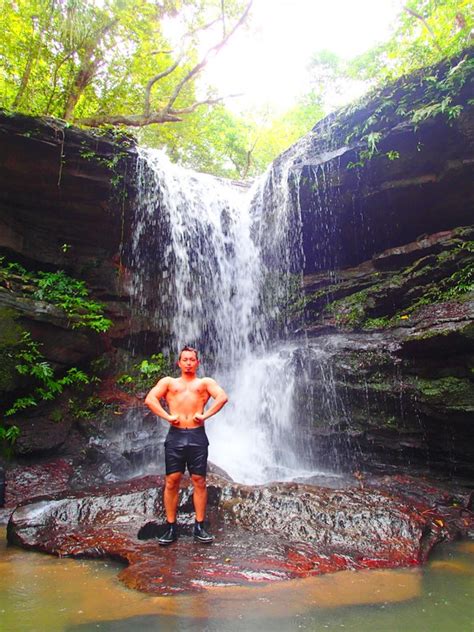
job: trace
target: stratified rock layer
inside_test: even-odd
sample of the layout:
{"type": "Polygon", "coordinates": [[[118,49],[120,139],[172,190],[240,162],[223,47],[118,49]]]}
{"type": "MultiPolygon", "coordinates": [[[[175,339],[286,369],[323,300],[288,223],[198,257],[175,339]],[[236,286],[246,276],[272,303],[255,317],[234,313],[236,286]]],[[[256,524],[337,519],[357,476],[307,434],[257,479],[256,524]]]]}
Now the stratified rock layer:
{"type": "Polygon", "coordinates": [[[168,547],[160,547],[154,539],[162,529],[155,521],[157,515],[162,515],[161,499],[163,479],[159,477],[145,477],[107,488],[34,499],[20,506],[13,512],[8,527],[8,538],[10,543],[62,556],[89,557],[107,557],[124,561],[128,565],[120,574],[120,579],[129,587],[153,594],[172,594],[200,590],[207,587],[279,581],[348,569],[406,566],[422,564],[435,542],[467,534],[472,526],[469,495],[459,492],[455,494],[408,478],[383,479],[373,482],[370,486],[337,490],[289,483],[279,483],[261,487],[243,487],[212,475],[209,480],[209,514],[216,539],[212,545],[201,545],[192,540],[192,501],[189,487],[183,490],[179,511],[179,520],[182,526],[179,541],[168,547]]]}
{"type": "Polygon", "coordinates": [[[474,416],[474,187],[474,110],[471,98],[474,65],[467,55],[398,80],[357,107],[352,106],[317,124],[309,135],[275,161],[275,169],[284,173],[289,160],[294,182],[293,201],[300,207],[304,256],[304,299],[294,303],[295,336],[301,347],[301,363],[307,380],[300,386],[298,415],[303,429],[312,440],[314,455],[331,465],[386,471],[392,466],[408,469],[426,468],[471,478],[474,473],[474,447],[471,439],[474,416]],[[424,115],[443,98],[445,88],[459,116],[424,115]],[[303,330],[306,336],[302,344],[298,341],[303,330]]]}
{"type": "Polygon", "coordinates": [[[390,249],[355,267],[305,277],[306,300],[303,308],[308,344],[304,359],[308,380],[300,387],[310,393],[311,398],[300,396],[300,418],[310,420],[304,427],[313,440],[314,451],[329,462],[353,463],[355,467],[386,471],[389,466],[417,468],[421,467],[469,477],[473,474],[474,446],[471,440],[474,415],[474,383],[472,379],[474,348],[474,294],[470,289],[474,267],[473,240],[474,230],[471,226],[430,235],[402,247],[390,249]]]}

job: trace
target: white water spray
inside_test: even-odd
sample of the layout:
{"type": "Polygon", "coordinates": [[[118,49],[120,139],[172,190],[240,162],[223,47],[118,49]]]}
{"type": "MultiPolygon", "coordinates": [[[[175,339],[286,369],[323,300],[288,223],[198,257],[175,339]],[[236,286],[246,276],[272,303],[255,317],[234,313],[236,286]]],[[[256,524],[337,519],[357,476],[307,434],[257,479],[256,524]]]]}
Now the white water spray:
{"type": "Polygon", "coordinates": [[[291,302],[293,289],[300,283],[301,257],[301,224],[291,198],[298,190],[298,181],[291,190],[290,166],[272,168],[264,183],[250,190],[221,179],[192,172],[171,164],[161,152],[142,149],[139,162],[138,203],[133,245],[134,279],[133,296],[139,310],[146,311],[156,327],[167,327],[175,351],[185,344],[197,346],[202,354],[204,371],[216,378],[229,394],[230,403],[205,425],[211,442],[210,460],[228,472],[235,480],[245,483],[261,483],[277,479],[292,479],[315,473],[301,453],[301,441],[296,440],[293,422],[293,398],[297,366],[291,346],[276,343],[276,330],[284,331],[285,307],[291,302]]]}

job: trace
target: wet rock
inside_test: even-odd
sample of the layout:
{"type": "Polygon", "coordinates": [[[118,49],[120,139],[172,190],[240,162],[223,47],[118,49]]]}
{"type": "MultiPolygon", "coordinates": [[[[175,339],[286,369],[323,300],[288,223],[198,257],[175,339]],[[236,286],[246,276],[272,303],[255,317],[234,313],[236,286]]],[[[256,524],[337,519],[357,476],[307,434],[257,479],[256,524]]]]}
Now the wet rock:
{"type": "Polygon", "coordinates": [[[127,162],[136,160],[133,145],[125,140],[121,143],[105,136],[83,131],[51,118],[37,118],[21,115],[11,115],[1,112],[0,117],[1,174],[0,219],[2,226],[0,246],[29,260],[84,272],[105,290],[116,292],[115,267],[112,257],[119,251],[122,211],[127,211],[125,204],[121,210],[114,196],[113,175],[123,177],[127,162]],[[60,248],[64,244],[70,245],[66,253],[60,248]]]}
{"type": "Polygon", "coordinates": [[[474,299],[469,285],[474,263],[472,248],[474,233],[473,227],[462,227],[431,235],[397,248],[390,249],[353,268],[308,275],[305,282],[307,296],[304,311],[306,332],[309,337],[307,347],[302,346],[302,382],[297,400],[302,427],[312,438],[315,453],[327,464],[381,471],[396,465],[415,469],[424,468],[451,475],[473,476],[474,470],[474,449],[469,439],[474,411],[474,385],[472,378],[474,343],[474,299]]]}
{"type": "MultiPolygon", "coordinates": [[[[369,95],[356,109],[352,106],[319,122],[292,152],[298,154],[297,168],[302,171],[297,194],[301,210],[305,272],[309,274],[323,270],[332,270],[354,266],[387,249],[400,248],[426,234],[439,233],[472,223],[473,192],[472,188],[474,109],[470,103],[469,82],[454,96],[463,113],[454,123],[443,116],[426,118],[420,126],[399,113],[397,103],[410,101],[410,107],[427,105],[432,97],[428,83],[416,73],[387,86],[381,95],[369,95]],[[365,153],[371,133],[377,140],[377,148],[365,153]]],[[[424,71],[427,75],[432,73],[442,82],[460,61],[452,59],[424,71]]],[[[398,253],[398,262],[411,260],[407,250],[398,253]]],[[[384,268],[392,263],[389,258],[375,260],[384,268]]],[[[424,243],[418,250],[436,251],[424,243]]],[[[276,160],[277,165],[285,160],[284,154],[276,160]]]]}
{"type": "Polygon", "coordinates": [[[9,543],[62,556],[91,557],[111,557],[127,563],[119,578],[128,586],[145,592],[163,595],[202,590],[208,587],[279,581],[347,569],[417,565],[423,563],[436,542],[466,534],[473,522],[467,507],[470,498],[463,491],[451,492],[407,478],[360,482],[359,486],[337,490],[292,483],[282,483],[258,487],[248,487],[232,484],[216,476],[210,476],[208,513],[216,538],[213,545],[205,546],[192,542],[193,512],[190,487],[185,486],[181,495],[179,511],[180,536],[176,544],[161,548],[153,537],[162,528],[157,518],[162,515],[162,478],[149,476],[108,487],[35,499],[19,506],[12,515],[8,527],[9,543]]]}
{"type": "Polygon", "coordinates": [[[311,444],[312,452],[319,465],[345,470],[349,468],[390,473],[396,466],[406,471],[442,472],[444,476],[473,476],[474,448],[471,440],[472,428],[473,385],[469,378],[469,341],[462,337],[462,327],[453,329],[450,341],[438,345],[428,337],[417,341],[416,354],[413,349],[416,327],[401,331],[338,333],[310,338],[300,350],[303,368],[296,392],[298,427],[311,444]],[[456,343],[454,332],[460,337],[456,343]]]}
{"type": "Polygon", "coordinates": [[[28,457],[37,458],[47,457],[59,452],[66,441],[71,441],[71,431],[73,423],[71,418],[65,417],[59,421],[50,417],[47,412],[34,414],[22,420],[19,416],[14,422],[20,430],[20,434],[15,443],[14,449],[17,457],[28,457]]]}
{"type": "Polygon", "coordinates": [[[3,507],[5,503],[5,472],[4,468],[0,466],[0,508],[4,508],[3,507]]]}
{"type": "MultiPolygon", "coordinates": [[[[18,457],[44,458],[51,454],[76,453],[82,435],[89,439],[90,431],[83,432],[73,413],[83,413],[90,396],[101,399],[105,406],[115,406],[118,411],[137,405],[137,400],[113,386],[114,378],[137,360],[129,360],[130,348],[148,355],[168,344],[163,333],[155,331],[146,315],[131,318],[129,296],[131,277],[126,265],[126,248],[132,223],[137,153],[134,141],[124,136],[81,130],[50,118],[39,118],[0,112],[0,253],[9,261],[21,263],[27,270],[53,272],[60,269],[75,278],[85,281],[93,299],[105,305],[105,314],[114,324],[110,330],[101,334],[82,328],[74,328],[63,309],[33,298],[33,288],[26,286],[20,275],[8,274],[0,282],[0,399],[6,409],[18,398],[30,393],[38,385],[34,378],[18,375],[13,358],[17,353],[24,332],[28,332],[58,376],[72,367],[80,368],[90,376],[98,376],[93,361],[98,359],[106,367],[99,372],[102,382],[93,394],[96,381],[81,393],[66,391],[67,399],[74,398],[75,404],[68,410],[55,410],[42,403],[36,409],[28,408],[8,421],[21,427],[22,434],[15,447],[18,457]],[[58,424],[50,419],[50,412],[62,418],[58,424]]],[[[140,459],[134,452],[131,459],[140,459]]]]}
{"type": "Polygon", "coordinates": [[[26,502],[33,497],[44,496],[66,491],[70,487],[70,483],[74,469],[72,460],[58,458],[31,465],[16,465],[5,467],[4,472],[5,481],[4,492],[4,508],[0,512],[0,524],[5,524],[16,506],[22,502],[26,502]]]}
{"type": "MultiPolygon", "coordinates": [[[[427,86],[419,75],[386,86],[381,96],[368,96],[364,103],[321,121],[307,137],[291,149],[296,175],[302,170],[294,197],[300,205],[304,256],[304,299],[294,304],[294,327],[296,341],[304,330],[310,344],[301,343],[301,353],[310,356],[302,365],[303,383],[298,386],[298,416],[302,430],[312,437],[313,453],[330,465],[387,471],[392,467],[435,470],[450,475],[474,475],[474,449],[471,442],[474,395],[473,371],[474,343],[474,228],[472,224],[472,187],[474,110],[464,87],[456,96],[464,113],[453,126],[442,116],[428,119],[418,129],[409,119],[401,120],[395,104],[406,101],[406,89],[410,86],[410,104],[422,104],[427,86]],[[377,149],[369,156],[363,152],[370,131],[377,139],[377,149]]],[[[441,81],[459,70],[459,59],[444,62],[431,69],[441,81]]],[[[281,166],[286,159],[284,154],[275,163],[281,166]]]]}
{"type": "Polygon", "coordinates": [[[439,253],[454,246],[453,238],[456,234],[454,230],[450,230],[422,236],[415,241],[398,247],[389,249],[379,254],[375,254],[372,259],[375,269],[382,270],[398,269],[410,265],[420,258],[439,253]]]}

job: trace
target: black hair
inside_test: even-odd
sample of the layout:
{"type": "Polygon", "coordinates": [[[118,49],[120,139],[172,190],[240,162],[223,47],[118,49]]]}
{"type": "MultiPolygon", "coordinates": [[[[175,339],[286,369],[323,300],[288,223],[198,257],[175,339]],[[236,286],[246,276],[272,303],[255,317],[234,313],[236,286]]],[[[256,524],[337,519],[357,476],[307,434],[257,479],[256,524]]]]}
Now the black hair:
{"type": "Polygon", "coordinates": [[[199,361],[198,353],[197,349],[187,345],[185,345],[181,350],[179,354],[178,361],[182,358],[181,357],[182,353],[186,351],[193,352],[195,353],[197,361],[198,359],[199,361]]]}

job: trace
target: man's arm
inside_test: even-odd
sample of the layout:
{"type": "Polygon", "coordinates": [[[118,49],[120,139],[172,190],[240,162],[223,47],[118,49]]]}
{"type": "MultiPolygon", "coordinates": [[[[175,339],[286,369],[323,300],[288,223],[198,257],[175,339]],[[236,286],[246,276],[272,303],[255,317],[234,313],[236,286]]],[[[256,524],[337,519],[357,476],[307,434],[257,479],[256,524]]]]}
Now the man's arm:
{"type": "Polygon", "coordinates": [[[228,400],[227,394],[225,392],[212,378],[204,378],[208,393],[214,400],[213,404],[208,410],[201,414],[195,414],[194,417],[195,421],[202,423],[209,418],[221,410],[228,400]]]}
{"type": "Polygon", "coordinates": [[[172,424],[178,423],[178,415],[171,415],[161,406],[160,399],[166,396],[169,386],[171,377],[164,377],[151,389],[145,399],[145,403],[152,412],[172,424]]]}

